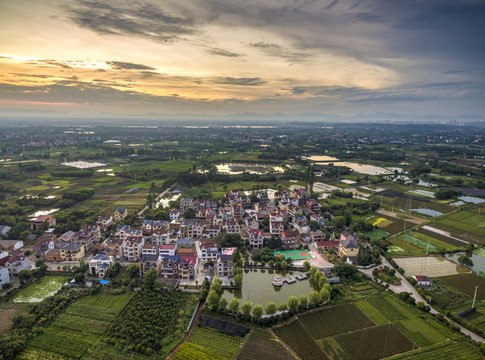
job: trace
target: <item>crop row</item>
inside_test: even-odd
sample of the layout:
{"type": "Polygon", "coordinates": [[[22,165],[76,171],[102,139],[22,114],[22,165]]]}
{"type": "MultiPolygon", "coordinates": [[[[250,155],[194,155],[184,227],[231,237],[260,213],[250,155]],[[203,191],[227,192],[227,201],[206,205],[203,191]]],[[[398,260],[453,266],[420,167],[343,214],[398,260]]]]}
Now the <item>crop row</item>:
{"type": "Polygon", "coordinates": [[[450,215],[446,218],[453,220],[473,226],[478,227],[485,227],[485,215],[476,213],[469,211],[461,211],[450,215]]]}
{"type": "Polygon", "coordinates": [[[336,336],[335,339],[344,353],[344,359],[352,359],[367,360],[384,358],[396,354],[412,350],[417,346],[392,324],[387,324],[336,336]]]}
{"type": "Polygon", "coordinates": [[[144,355],[138,354],[131,352],[123,352],[111,346],[104,343],[100,343],[93,349],[89,351],[87,355],[82,360],[114,360],[112,359],[121,360],[151,360],[151,358],[144,355]]]}
{"type": "Polygon", "coordinates": [[[106,294],[102,294],[98,295],[85,297],[78,300],[77,303],[79,304],[83,304],[113,310],[111,311],[119,312],[124,308],[131,298],[133,294],[126,293],[128,294],[114,295],[106,294]]]}
{"type": "Polygon", "coordinates": [[[476,226],[471,225],[460,222],[448,218],[444,218],[438,221],[440,223],[454,227],[460,230],[462,230],[482,236],[485,236],[485,229],[480,228],[476,226]]]}
{"type": "Polygon", "coordinates": [[[268,359],[277,360],[294,360],[293,355],[280,343],[266,330],[260,329],[254,329],[245,342],[237,357],[238,360],[268,359]]]}
{"type": "Polygon", "coordinates": [[[201,347],[188,342],[185,342],[173,356],[174,359],[187,360],[224,360],[224,358],[218,356],[206,350],[201,347]]]}
{"type": "Polygon", "coordinates": [[[424,241],[408,234],[403,234],[399,235],[400,239],[418,247],[425,249],[429,248],[430,251],[434,252],[438,251],[438,247],[430,243],[429,245],[427,241],[424,241]]]}
{"type": "Polygon", "coordinates": [[[243,338],[239,336],[232,336],[224,334],[216,330],[208,328],[203,328],[199,327],[194,332],[188,341],[193,344],[197,345],[210,352],[230,360],[238,350],[243,340],[243,338]]]}
{"type": "Polygon", "coordinates": [[[68,314],[91,319],[96,319],[109,322],[113,320],[117,316],[117,311],[112,310],[94,306],[77,303],[73,303],[66,311],[66,314],[68,314]]]}
{"type": "Polygon", "coordinates": [[[404,308],[389,297],[385,297],[379,296],[381,297],[371,297],[366,300],[388,319],[391,321],[402,320],[407,319],[414,316],[408,310],[404,308]]]}
{"type": "Polygon", "coordinates": [[[295,320],[289,324],[279,327],[273,329],[274,333],[292,349],[301,359],[310,360],[318,360],[327,359],[327,357],[320,348],[299,320],[295,320]]]}
{"type": "Polygon", "coordinates": [[[375,326],[374,324],[358,307],[353,304],[347,304],[326,308],[318,311],[305,314],[299,317],[299,319],[311,335],[316,339],[322,338],[367,327],[375,326]]]}
{"type": "Polygon", "coordinates": [[[80,332],[88,332],[93,334],[102,335],[105,331],[109,325],[109,323],[103,321],[92,319],[66,314],[60,314],[52,325],[60,328],[67,329],[80,332]]]}
{"type": "Polygon", "coordinates": [[[447,338],[435,329],[428,325],[425,321],[420,318],[415,318],[411,319],[405,320],[398,322],[394,324],[405,334],[420,347],[425,347],[439,343],[445,341],[447,338]]]}
{"type": "Polygon", "coordinates": [[[466,245],[465,243],[437,233],[422,228],[417,231],[417,232],[424,235],[434,238],[442,242],[444,242],[453,246],[458,247],[465,247],[466,245]]]}
{"type": "Polygon", "coordinates": [[[443,278],[444,281],[454,287],[472,297],[474,296],[475,291],[475,287],[478,286],[477,295],[478,300],[485,300],[485,278],[481,277],[474,274],[461,274],[443,278]]]}
{"type": "Polygon", "coordinates": [[[366,315],[378,325],[381,325],[389,322],[389,320],[383,315],[373,306],[368,302],[365,300],[363,301],[358,301],[356,304],[366,315]]]}
{"type": "Polygon", "coordinates": [[[480,353],[469,344],[465,342],[458,343],[450,342],[446,342],[434,346],[400,355],[392,359],[395,360],[441,360],[445,359],[462,360],[476,360],[483,359],[480,353]]]}
{"type": "Polygon", "coordinates": [[[434,237],[424,234],[418,232],[414,232],[413,231],[412,236],[426,242],[428,242],[433,245],[434,245],[440,249],[444,249],[448,251],[452,251],[457,250],[457,247],[448,243],[434,238],[434,237]]]}

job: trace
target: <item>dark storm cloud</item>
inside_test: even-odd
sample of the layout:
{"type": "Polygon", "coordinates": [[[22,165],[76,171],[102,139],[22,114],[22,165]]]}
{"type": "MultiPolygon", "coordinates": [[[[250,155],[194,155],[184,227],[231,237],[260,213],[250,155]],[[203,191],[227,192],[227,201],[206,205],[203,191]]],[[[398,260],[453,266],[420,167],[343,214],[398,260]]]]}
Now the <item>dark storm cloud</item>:
{"type": "Polygon", "coordinates": [[[194,33],[193,21],[189,18],[173,16],[159,8],[158,6],[145,2],[141,2],[82,0],[72,2],[66,8],[68,18],[81,27],[92,30],[100,34],[123,35],[141,37],[163,42],[169,42],[177,40],[184,35],[189,35],[194,33]]]}
{"type": "Polygon", "coordinates": [[[212,80],[214,83],[230,85],[247,86],[257,86],[265,84],[265,81],[264,81],[259,78],[245,78],[223,77],[219,77],[212,80]]]}
{"type": "Polygon", "coordinates": [[[207,50],[207,52],[213,55],[228,57],[240,57],[244,55],[237,53],[233,52],[218,48],[215,48],[207,50]]]}
{"type": "Polygon", "coordinates": [[[120,70],[155,70],[155,68],[141,64],[132,63],[126,62],[112,61],[108,61],[107,64],[111,66],[113,69],[120,70]]]}

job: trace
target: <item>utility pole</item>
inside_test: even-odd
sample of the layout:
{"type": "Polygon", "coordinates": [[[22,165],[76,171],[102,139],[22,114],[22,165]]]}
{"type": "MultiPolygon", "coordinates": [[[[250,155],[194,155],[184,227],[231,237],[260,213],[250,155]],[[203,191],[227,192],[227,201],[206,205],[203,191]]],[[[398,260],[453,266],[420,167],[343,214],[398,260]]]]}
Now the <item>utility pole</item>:
{"type": "Polygon", "coordinates": [[[475,290],[473,303],[472,308],[475,308],[476,297],[477,293],[478,286],[476,286],[475,290]]]}

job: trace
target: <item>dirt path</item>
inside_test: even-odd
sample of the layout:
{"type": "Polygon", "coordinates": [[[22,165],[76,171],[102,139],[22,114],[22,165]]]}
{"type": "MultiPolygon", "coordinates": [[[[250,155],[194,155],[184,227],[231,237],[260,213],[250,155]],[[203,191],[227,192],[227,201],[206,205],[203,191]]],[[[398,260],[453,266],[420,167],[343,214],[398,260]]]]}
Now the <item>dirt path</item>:
{"type": "Polygon", "coordinates": [[[185,342],[187,341],[194,331],[198,322],[200,314],[202,310],[203,306],[201,305],[200,305],[195,316],[191,325],[191,327],[184,338],[177,346],[173,348],[170,352],[165,358],[165,360],[171,359],[172,357],[185,342]]]}

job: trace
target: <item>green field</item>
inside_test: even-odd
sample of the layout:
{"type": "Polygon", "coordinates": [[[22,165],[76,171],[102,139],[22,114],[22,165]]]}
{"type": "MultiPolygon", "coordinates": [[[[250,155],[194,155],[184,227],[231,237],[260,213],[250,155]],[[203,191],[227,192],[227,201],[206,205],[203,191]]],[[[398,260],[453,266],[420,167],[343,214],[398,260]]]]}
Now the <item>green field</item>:
{"type": "Polygon", "coordinates": [[[354,304],[359,307],[366,315],[378,325],[381,325],[389,322],[389,320],[383,315],[373,306],[367,301],[365,300],[363,301],[359,301],[354,304]]]}
{"type": "Polygon", "coordinates": [[[189,342],[185,342],[173,356],[172,359],[187,360],[223,360],[226,358],[221,357],[206,350],[199,346],[193,344],[189,342]]]}
{"type": "Polygon", "coordinates": [[[232,336],[224,334],[214,329],[202,327],[198,327],[187,341],[190,343],[196,345],[203,349],[207,352],[226,359],[232,359],[243,342],[244,338],[237,336],[232,336]]]}
{"type": "Polygon", "coordinates": [[[453,342],[448,342],[411,352],[394,357],[393,360],[478,360],[483,359],[483,356],[469,344],[466,342],[461,342],[457,343],[453,342]]]}
{"type": "Polygon", "coordinates": [[[237,356],[238,360],[268,359],[275,360],[295,360],[295,357],[280,343],[275,339],[269,331],[262,329],[254,329],[250,334],[237,356]]]}
{"type": "Polygon", "coordinates": [[[472,273],[470,274],[461,274],[442,278],[445,282],[468,295],[468,296],[473,297],[475,292],[475,287],[478,286],[477,295],[477,300],[485,300],[485,278],[472,273]]]}
{"type": "Polygon", "coordinates": [[[416,237],[409,234],[400,234],[399,237],[402,240],[408,243],[425,250],[428,248],[430,252],[436,252],[439,250],[438,247],[431,243],[428,244],[428,242],[416,237]]]}
{"type": "Polygon", "coordinates": [[[42,301],[46,297],[54,295],[66,282],[70,280],[68,277],[62,276],[43,276],[40,280],[33,283],[29,285],[25,288],[20,291],[12,300],[14,302],[38,302],[42,301]]]}
{"type": "Polygon", "coordinates": [[[299,316],[299,319],[314,339],[317,339],[326,337],[368,327],[374,326],[374,324],[358,307],[353,304],[347,304],[326,308],[318,311],[312,312],[299,316]]]}
{"type": "Polygon", "coordinates": [[[111,346],[104,343],[100,343],[92,349],[88,350],[87,355],[82,360],[110,360],[114,359],[119,360],[150,360],[153,358],[147,356],[131,352],[123,352],[111,346]]]}
{"type": "Polygon", "coordinates": [[[366,360],[379,359],[383,358],[415,349],[417,346],[392,324],[388,324],[370,328],[358,330],[354,332],[335,336],[336,341],[342,351],[342,359],[355,360],[353,359],[366,360]]]}
{"type": "Polygon", "coordinates": [[[312,337],[298,319],[286,325],[279,327],[273,328],[273,332],[283,341],[301,358],[307,360],[318,360],[327,359],[327,357],[322,350],[313,339],[312,337]]]}
{"type": "Polygon", "coordinates": [[[421,248],[403,240],[397,237],[395,237],[388,239],[392,244],[387,251],[389,255],[421,255],[425,254],[425,250],[421,248]]]}
{"type": "Polygon", "coordinates": [[[403,320],[408,319],[414,316],[414,314],[396,301],[390,297],[382,296],[377,297],[371,297],[367,299],[368,302],[390,321],[403,320]]]}
{"type": "Polygon", "coordinates": [[[403,320],[395,323],[396,326],[407,336],[415,343],[420,347],[425,347],[440,343],[446,340],[445,336],[429,325],[423,320],[420,318],[411,318],[413,319],[403,320]]]}
{"type": "Polygon", "coordinates": [[[383,230],[379,229],[375,229],[373,230],[364,234],[368,236],[373,240],[379,240],[383,238],[383,237],[386,238],[389,236],[389,233],[383,230]]]}
{"type": "Polygon", "coordinates": [[[456,247],[458,248],[461,247],[465,247],[467,244],[461,241],[456,240],[438,233],[434,232],[421,228],[416,232],[436,239],[440,241],[456,247]]]}

